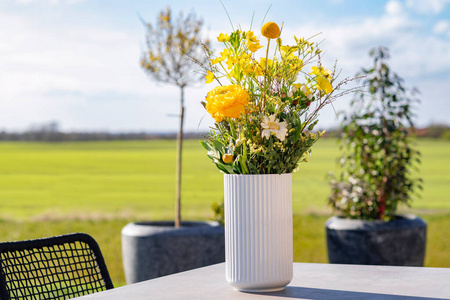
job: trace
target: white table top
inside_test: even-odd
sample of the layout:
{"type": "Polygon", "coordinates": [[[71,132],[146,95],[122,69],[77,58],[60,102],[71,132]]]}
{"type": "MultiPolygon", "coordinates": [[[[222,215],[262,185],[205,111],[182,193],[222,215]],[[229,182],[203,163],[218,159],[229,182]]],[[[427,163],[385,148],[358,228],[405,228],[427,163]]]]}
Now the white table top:
{"type": "Polygon", "coordinates": [[[325,300],[336,299],[381,299],[385,300],[438,299],[450,299],[450,268],[431,268],[349,265],[301,263],[294,263],[294,277],[292,281],[283,291],[270,293],[248,293],[240,292],[231,287],[225,280],[225,266],[223,263],[142,282],[78,298],[76,299],[112,299],[129,300],[152,299],[212,299],[216,300],[227,299],[280,299],[284,298],[325,300]]]}

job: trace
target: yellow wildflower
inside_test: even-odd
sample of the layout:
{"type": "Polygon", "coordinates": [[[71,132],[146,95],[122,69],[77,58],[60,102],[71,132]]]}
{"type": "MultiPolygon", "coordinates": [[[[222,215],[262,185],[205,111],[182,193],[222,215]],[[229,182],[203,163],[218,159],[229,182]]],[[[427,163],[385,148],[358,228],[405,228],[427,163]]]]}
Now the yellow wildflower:
{"type": "Polygon", "coordinates": [[[322,90],[327,94],[331,93],[333,90],[333,88],[330,82],[324,76],[320,75],[316,77],[317,87],[318,85],[319,90],[322,90]]]}
{"type": "Polygon", "coordinates": [[[249,41],[253,42],[257,42],[257,40],[256,36],[255,36],[253,31],[248,31],[246,34],[246,36],[248,40],[249,41]]]}
{"type": "Polygon", "coordinates": [[[247,43],[247,47],[251,52],[255,52],[259,49],[264,47],[258,43],[260,42],[252,42],[248,41],[247,43]]]}
{"type": "Polygon", "coordinates": [[[298,51],[298,46],[293,46],[285,45],[287,46],[281,45],[280,44],[280,49],[283,54],[290,54],[295,52],[298,51]]]}
{"type": "MultiPolygon", "coordinates": [[[[261,59],[260,57],[260,66],[264,69],[266,61],[266,58],[262,57],[261,59]]],[[[273,64],[273,60],[271,59],[267,59],[267,65],[268,67],[272,67],[273,64]]]]}
{"type": "Polygon", "coordinates": [[[279,37],[281,32],[279,27],[276,23],[272,22],[267,22],[261,29],[261,34],[265,37],[269,39],[275,39],[279,37]]]}
{"type": "Polygon", "coordinates": [[[259,64],[252,62],[253,63],[248,63],[243,70],[243,74],[246,75],[251,74],[249,75],[262,76],[263,74],[263,69],[259,64]]]}
{"type": "Polygon", "coordinates": [[[215,88],[209,92],[206,98],[206,104],[205,108],[217,122],[222,121],[224,117],[235,118],[239,118],[241,114],[245,112],[245,107],[248,103],[249,96],[246,90],[241,87],[237,85],[230,85],[226,86],[219,86],[215,88]]]}
{"type": "Polygon", "coordinates": [[[218,37],[217,38],[218,41],[221,42],[229,41],[230,37],[229,38],[228,34],[226,34],[220,33],[218,37]]]}
{"type": "Polygon", "coordinates": [[[228,49],[224,49],[220,54],[221,54],[221,57],[226,58],[230,56],[230,53],[228,49]]]}
{"type": "Polygon", "coordinates": [[[206,81],[206,83],[210,83],[214,80],[215,76],[214,75],[211,71],[208,71],[208,73],[205,77],[206,81]]]}
{"type": "Polygon", "coordinates": [[[233,67],[236,61],[236,60],[231,58],[227,60],[226,63],[228,67],[228,68],[230,71],[233,67]]]}
{"type": "Polygon", "coordinates": [[[222,57],[218,57],[216,58],[211,60],[212,65],[213,64],[216,64],[224,60],[226,58],[222,57]]]}
{"type": "Polygon", "coordinates": [[[330,80],[332,79],[331,72],[331,71],[320,66],[319,67],[313,66],[312,65],[310,74],[313,75],[321,75],[325,77],[326,79],[330,80]]]}
{"type": "Polygon", "coordinates": [[[255,76],[263,76],[264,72],[263,66],[262,68],[260,65],[256,64],[254,66],[254,70],[253,68],[255,76]]]}
{"type": "Polygon", "coordinates": [[[242,63],[247,63],[251,61],[251,56],[247,53],[244,52],[244,54],[243,52],[239,58],[239,62],[242,63]]]}

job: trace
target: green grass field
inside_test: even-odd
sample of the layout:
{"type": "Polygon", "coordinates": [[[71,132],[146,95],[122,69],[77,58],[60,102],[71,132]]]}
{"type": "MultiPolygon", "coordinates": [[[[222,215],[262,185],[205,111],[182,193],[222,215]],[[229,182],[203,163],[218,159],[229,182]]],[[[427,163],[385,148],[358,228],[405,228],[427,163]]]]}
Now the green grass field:
{"type": "MultiPolygon", "coordinates": [[[[67,143],[0,143],[0,241],[41,237],[77,231],[89,233],[98,241],[103,251],[114,282],[118,284],[124,284],[120,247],[120,230],[126,223],[137,220],[151,220],[172,219],[175,190],[175,141],[167,140],[152,141],[89,142],[67,143]]],[[[293,177],[295,260],[309,262],[327,262],[324,233],[324,222],[332,214],[327,205],[328,187],[327,172],[336,168],[335,161],[339,154],[335,139],[322,139],[315,147],[309,163],[303,165],[293,177]]],[[[429,224],[426,266],[450,267],[450,195],[450,142],[431,140],[418,140],[418,145],[423,155],[419,174],[424,180],[424,190],[421,198],[415,200],[412,211],[424,217],[429,224]]],[[[223,200],[222,176],[206,156],[198,141],[186,140],[183,154],[182,211],[184,219],[208,219],[212,217],[211,204],[223,200]]]]}

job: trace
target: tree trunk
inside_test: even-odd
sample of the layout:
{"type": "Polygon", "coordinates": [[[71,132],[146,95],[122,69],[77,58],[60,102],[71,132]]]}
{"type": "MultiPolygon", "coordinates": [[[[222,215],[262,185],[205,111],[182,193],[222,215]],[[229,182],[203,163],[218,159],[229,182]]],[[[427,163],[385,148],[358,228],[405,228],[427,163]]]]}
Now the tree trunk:
{"type": "Polygon", "coordinates": [[[181,183],[182,161],[182,152],[183,132],[184,110],[184,87],[180,87],[181,91],[181,95],[180,104],[181,102],[180,122],[179,131],[177,137],[177,157],[176,180],[176,189],[175,210],[175,227],[179,227],[181,224],[181,183]]]}

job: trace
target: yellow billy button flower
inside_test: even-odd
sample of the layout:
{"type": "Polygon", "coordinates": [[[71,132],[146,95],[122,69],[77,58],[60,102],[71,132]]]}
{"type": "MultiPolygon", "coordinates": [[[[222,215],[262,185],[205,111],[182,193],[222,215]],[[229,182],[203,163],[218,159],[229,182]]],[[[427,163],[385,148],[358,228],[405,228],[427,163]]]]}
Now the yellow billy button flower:
{"type": "Polygon", "coordinates": [[[234,159],[233,155],[228,154],[224,154],[222,158],[222,161],[227,164],[228,164],[232,163],[234,159]]]}
{"type": "Polygon", "coordinates": [[[224,117],[235,118],[239,118],[241,114],[245,112],[245,108],[248,103],[249,96],[246,90],[244,90],[241,86],[235,85],[230,85],[226,86],[219,86],[215,88],[209,92],[206,98],[206,103],[205,107],[208,112],[218,122],[222,121],[224,117]]]}
{"type": "Polygon", "coordinates": [[[261,29],[261,34],[265,37],[269,39],[275,39],[279,37],[281,32],[279,27],[276,23],[272,22],[267,22],[261,29]]]}
{"type": "Polygon", "coordinates": [[[215,78],[213,73],[210,71],[207,72],[209,73],[205,76],[206,82],[207,83],[211,83],[214,79],[215,78]]]}

